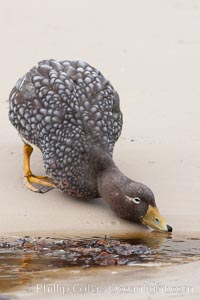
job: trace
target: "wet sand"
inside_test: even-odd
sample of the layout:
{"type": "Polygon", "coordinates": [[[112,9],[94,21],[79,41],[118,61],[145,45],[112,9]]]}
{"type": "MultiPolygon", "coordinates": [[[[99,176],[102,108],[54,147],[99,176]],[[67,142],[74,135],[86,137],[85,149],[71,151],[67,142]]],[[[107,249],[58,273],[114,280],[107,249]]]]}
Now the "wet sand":
{"type": "MultiPolygon", "coordinates": [[[[200,7],[198,1],[193,0],[173,1],[146,1],[93,1],[89,0],[73,2],[61,0],[57,3],[53,1],[31,1],[19,0],[15,3],[9,0],[1,5],[0,16],[1,55],[2,59],[0,77],[1,87],[0,96],[0,151],[1,155],[0,168],[1,189],[0,194],[0,235],[33,235],[55,236],[121,234],[147,232],[144,227],[129,223],[117,218],[102,199],[86,202],[71,198],[56,190],[43,195],[29,192],[22,186],[22,144],[15,130],[8,121],[8,95],[17,79],[38,61],[46,58],[65,59],[82,59],[97,67],[110,79],[121,98],[121,106],[124,116],[124,125],[121,137],[115,148],[114,155],[115,162],[126,175],[151,187],[155,194],[158,207],[167,220],[174,228],[174,234],[182,234],[189,237],[199,235],[200,227],[199,213],[200,209],[200,155],[199,115],[200,103],[199,73],[200,67],[199,45],[200,27],[200,7]]],[[[41,157],[40,153],[35,153],[32,162],[34,173],[43,173],[41,157]]],[[[190,279],[196,284],[196,279],[190,273],[192,266],[182,266],[190,279]]],[[[165,272],[166,280],[170,280],[171,270],[165,272]]],[[[162,277],[165,271],[160,269],[156,271],[162,277]]]]}
{"type": "Polygon", "coordinates": [[[143,300],[150,299],[180,299],[180,297],[187,299],[199,299],[199,295],[200,291],[199,286],[199,272],[200,262],[196,263],[191,263],[187,265],[182,265],[166,267],[148,267],[148,271],[146,268],[135,268],[129,267],[122,270],[108,269],[82,271],[76,270],[55,274],[53,276],[53,280],[44,275],[44,280],[36,280],[30,288],[18,294],[21,299],[29,300],[42,299],[42,300],[51,299],[59,300],[65,298],[70,297],[70,299],[94,299],[94,297],[98,299],[134,299],[139,299],[143,300]]]}

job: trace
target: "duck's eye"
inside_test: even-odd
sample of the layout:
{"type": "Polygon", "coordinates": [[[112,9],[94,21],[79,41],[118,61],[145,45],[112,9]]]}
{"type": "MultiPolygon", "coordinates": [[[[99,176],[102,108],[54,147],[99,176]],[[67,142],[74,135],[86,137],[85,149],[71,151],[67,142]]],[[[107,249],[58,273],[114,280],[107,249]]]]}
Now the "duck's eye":
{"type": "Polygon", "coordinates": [[[135,203],[136,204],[140,204],[141,203],[141,199],[138,197],[134,197],[134,198],[126,195],[126,199],[135,203]]]}
{"type": "Polygon", "coordinates": [[[132,198],[133,202],[136,204],[140,204],[141,200],[139,197],[134,197],[136,198],[132,198]]]}

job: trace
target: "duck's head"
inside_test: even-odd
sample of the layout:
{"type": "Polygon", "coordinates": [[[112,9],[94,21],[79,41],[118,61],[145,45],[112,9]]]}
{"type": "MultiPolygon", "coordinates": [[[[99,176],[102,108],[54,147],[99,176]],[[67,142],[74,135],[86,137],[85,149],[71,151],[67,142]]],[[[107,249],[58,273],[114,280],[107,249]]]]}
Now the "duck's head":
{"type": "Polygon", "coordinates": [[[124,199],[125,205],[125,209],[127,214],[127,218],[133,221],[141,223],[151,228],[156,230],[168,232],[172,232],[172,228],[165,220],[159,212],[158,208],[157,208],[154,195],[150,188],[145,185],[141,183],[131,181],[127,180],[126,184],[124,185],[123,192],[120,196],[124,199]]]}
{"type": "Polygon", "coordinates": [[[119,217],[135,222],[141,223],[153,229],[166,232],[172,232],[172,228],[165,220],[160,214],[155,201],[154,195],[150,188],[143,184],[131,180],[124,175],[116,168],[112,168],[106,171],[101,177],[99,181],[99,192],[102,197],[108,202],[112,209],[119,217]]]}

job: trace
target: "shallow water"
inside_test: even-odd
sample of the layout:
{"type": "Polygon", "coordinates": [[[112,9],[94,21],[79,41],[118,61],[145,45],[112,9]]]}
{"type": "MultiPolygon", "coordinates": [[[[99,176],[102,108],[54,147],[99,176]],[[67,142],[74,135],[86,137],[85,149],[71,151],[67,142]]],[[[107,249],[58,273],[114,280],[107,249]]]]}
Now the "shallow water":
{"type": "Polygon", "coordinates": [[[83,239],[77,237],[73,239],[50,239],[26,238],[18,239],[10,243],[7,241],[0,244],[0,292],[7,292],[23,288],[29,285],[33,279],[43,278],[44,274],[48,274],[48,278],[53,278],[54,274],[64,270],[69,273],[82,271],[82,272],[99,268],[99,271],[106,268],[110,268],[119,272],[128,267],[136,268],[162,267],[174,264],[181,264],[200,260],[200,238],[184,237],[184,238],[161,234],[152,233],[145,236],[115,236],[103,238],[101,237],[94,237],[83,239]],[[97,246],[102,247],[100,255],[105,253],[105,249],[108,253],[109,257],[104,256],[99,260],[99,253],[91,255],[82,251],[89,251],[92,247],[97,250],[97,246]],[[70,252],[66,252],[68,242],[74,246],[70,252]],[[81,252],[77,255],[76,249],[79,249],[81,252]],[[40,240],[40,247],[36,244],[40,240]],[[54,241],[54,247],[52,247],[52,240],[54,241]],[[24,239],[28,240],[25,245],[24,239]],[[65,243],[65,248],[62,247],[65,243]]]}

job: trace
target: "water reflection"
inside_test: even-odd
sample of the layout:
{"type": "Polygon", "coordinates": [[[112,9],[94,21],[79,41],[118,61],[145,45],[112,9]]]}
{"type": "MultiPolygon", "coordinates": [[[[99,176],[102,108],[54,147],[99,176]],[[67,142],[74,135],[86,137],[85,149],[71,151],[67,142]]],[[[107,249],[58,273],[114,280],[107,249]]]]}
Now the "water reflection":
{"type": "Polygon", "coordinates": [[[118,239],[122,241],[125,241],[129,243],[137,245],[138,244],[143,244],[150,248],[155,249],[159,248],[160,246],[166,242],[166,240],[171,239],[172,239],[172,235],[170,233],[160,232],[152,231],[154,232],[141,232],[132,234],[116,235],[111,237],[114,238],[118,239]]]}
{"type": "Polygon", "coordinates": [[[0,292],[6,292],[26,286],[35,278],[42,278],[45,271],[49,272],[49,277],[56,271],[60,269],[73,270],[81,269],[83,273],[85,268],[110,267],[114,268],[120,272],[121,265],[132,267],[163,266],[167,264],[173,264],[184,263],[200,259],[200,239],[194,238],[184,238],[184,239],[161,233],[152,232],[139,234],[107,237],[105,238],[99,237],[95,237],[84,239],[79,238],[62,240],[50,239],[36,239],[28,238],[26,242],[21,242],[11,243],[9,247],[0,246],[0,292]]]}

